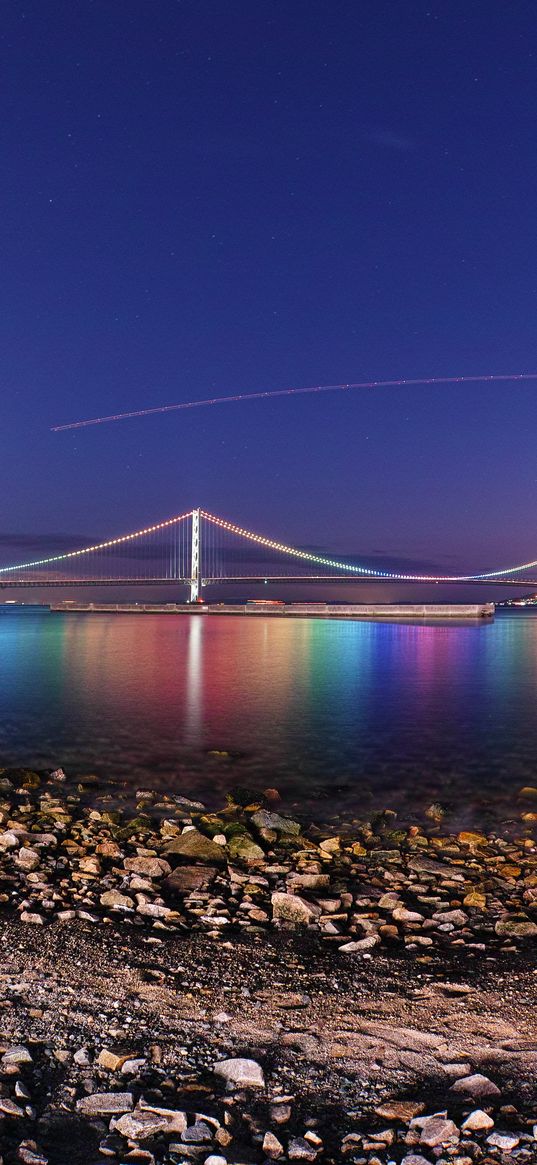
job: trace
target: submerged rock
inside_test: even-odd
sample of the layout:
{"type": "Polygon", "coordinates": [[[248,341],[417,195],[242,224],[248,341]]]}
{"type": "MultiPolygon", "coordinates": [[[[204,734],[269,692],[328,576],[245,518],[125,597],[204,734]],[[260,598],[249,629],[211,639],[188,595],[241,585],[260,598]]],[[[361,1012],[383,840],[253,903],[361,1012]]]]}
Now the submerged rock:
{"type": "Polygon", "coordinates": [[[292,819],[286,818],[276,813],[265,810],[259,810],[253,814],[251,820],[258,830],[271,830],[285,835],[296,836],[300,834],[300,824],[292,819]]]}

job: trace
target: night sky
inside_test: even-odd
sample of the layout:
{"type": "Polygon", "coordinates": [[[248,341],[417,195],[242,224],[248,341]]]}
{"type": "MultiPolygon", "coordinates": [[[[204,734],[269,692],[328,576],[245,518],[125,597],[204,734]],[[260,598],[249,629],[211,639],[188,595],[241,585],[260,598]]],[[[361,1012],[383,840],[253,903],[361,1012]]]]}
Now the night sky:
{"type": "Polygon", "coordinates": [[[248,527],[300,545],[353,554],[370,564],[401,563],[453,572],[506,566],[537,556],[536,385],[395,389],[228,405],[54,435],[49,426],[85,417],[227,393],[375,378],[537,371],[537,21],[534,0],[139,0],[3,0],[1,18],[1,305],[0,556],[5,561],[135,529],[198,504],[248,527]]]}

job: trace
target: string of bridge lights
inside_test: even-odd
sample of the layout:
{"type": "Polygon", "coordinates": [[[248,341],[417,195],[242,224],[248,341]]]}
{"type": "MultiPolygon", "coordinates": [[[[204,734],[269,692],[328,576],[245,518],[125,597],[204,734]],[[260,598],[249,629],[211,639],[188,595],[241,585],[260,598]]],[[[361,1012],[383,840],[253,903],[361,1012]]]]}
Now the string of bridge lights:
{"type": "MultiPolygon", "coordinates": [[[[325,566],[362,577],[389,579],[396,581],[443,583],[466,582],[498,578],[518,573],[537,566],[537,559],[523,564],[481,573],[461,575],[438,575],[412,574],[372,569],[355,564],[351,564],[303,550],[255,533],[200,508],[200,517],[227,533],[250,541],[266,549],[289,555],[301,560],[325,566]]],[[[177,525],[193,516],[194,511],[190,510],[179,515],[128,534],[87,547],[50,556],[28,562],[0,568],[0,575],[11,574],[15,571],[36,568],[89,555],[93,553],[118,546],[177,525]]]]}
{"type": "Polygon", "coordinates": [[[537,566],[537,560],[516,566],[494,571],[470,575],[451,576],[438,576],[419,574],[407,574],[371,569],[356,565],[348,564],[294,548],[287,545],[251,532],[202,510],[200,514],[209,521],[230,533],[243,537],[270,549],[295,556],[310,561],[372,578],[386,578],[398,581],[455,582],[473,581],[504,576],[537,566]]]}
{"type": "Polygon", "coordinates": [[[83,556],[128,542],[177,524],[191,516],[192,510],[183,514],[134,532],[87,547],[51,556],[25,563],[0,568],[0,574],[11,573],[16,570],[28,569],[83,556]]]}

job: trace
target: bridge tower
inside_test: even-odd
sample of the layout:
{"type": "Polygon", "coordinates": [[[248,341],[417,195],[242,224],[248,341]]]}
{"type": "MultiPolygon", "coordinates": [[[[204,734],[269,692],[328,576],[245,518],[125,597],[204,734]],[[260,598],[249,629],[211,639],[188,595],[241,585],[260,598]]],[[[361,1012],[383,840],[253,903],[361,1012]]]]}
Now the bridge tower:
{"type": "Polygon", "coordinates": [[[192,511],[191,566],[190,593],[190,602],[195,604],[201,597],[201,520],[200,509],[198,508],[192,511]]]}

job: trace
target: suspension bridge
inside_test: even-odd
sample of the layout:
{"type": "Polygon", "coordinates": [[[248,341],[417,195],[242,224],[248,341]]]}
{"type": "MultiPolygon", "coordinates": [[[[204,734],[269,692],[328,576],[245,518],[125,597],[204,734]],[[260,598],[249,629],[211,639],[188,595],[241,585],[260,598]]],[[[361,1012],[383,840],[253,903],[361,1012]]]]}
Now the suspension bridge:
{"type": "Polygon", "coordinates": [[[198,603],[205,588],[215,584],[296,583],[377,583],[512,586],[537,588],[537,561],[483,572],[461,575],[412,573],[377,569],[354,561],[295,547],[253,532],[200,508],[195,508],[145,528],[91,545],[30,561],[0,567],[0,588],[123,586],[169,585],[186,588],[190,602],[198,603]]]}

